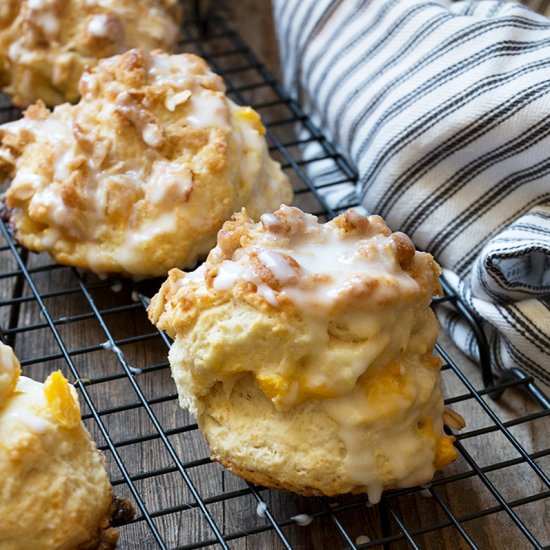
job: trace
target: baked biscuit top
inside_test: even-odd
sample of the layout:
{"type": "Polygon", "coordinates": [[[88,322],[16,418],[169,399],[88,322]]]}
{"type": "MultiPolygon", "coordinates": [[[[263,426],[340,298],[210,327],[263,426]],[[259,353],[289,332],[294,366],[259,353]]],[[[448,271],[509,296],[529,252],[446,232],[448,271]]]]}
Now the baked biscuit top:
{"type": "MultiPolygon", "coordinates": [[[[412,356],[430,353],[439,330],[429,305],[433,295],[439,293],[439,267],[429,254],[416,252],[412,242],[402,233],[393,233],[379,216],[365,217],[352,210],[325,224],[318,223],[317,218],[292,207],[284,206],[273,214],[264,214],[259,223],[254,223],[244,211],[225,224],[218,236],[218,243],[202,266],[190,274],[174,269],[149,307],[150,319],[173,337],[187,333],[205,315],[223,304],[244,305],[264,313],[273,322],[272,334],[289,330],[288,325],[297,325],[293,352],[300,357],[288,358],[280,349],[264,362],[251,361],[232,368],[231,362],[219,364],[218,376],[235,374],[235,369],[252,370],[259,385],[278,408],[286,409],[309,397],[334,397],[351,391],[361,375],[378,364],[387,365],[407,354],[412,356]],[[299,336],[299,331],[307,332],[307,341],[299,336]]],[[[206,374],[214,366],[209,363],[207,368],[197,369],[196,384],[208,386],[212,379],[206,374]]]]}
{"type": "Polygon", "coordinates": [[[433,351],[439,328],[430,304],[433,295],[440,293],[439,267],[430,254],[416,251],[410,239],[400,232],[392,232],[378,215],[366,217],[352,210],[324,224],[296,208],[284,206],[255,223],[243,211],[224,224],[215,247],[203,265],[188,274],[174,268],[149,307],[150,320],[174,339],[168,356],[182,405],[196,415],[217,460],[251,481],[310,495],[368,491],[370,502],[377,502],[384,487],[406,487],[430,481],[435,471],[457,458],[452,440],[443,430],[444,406],[439,386],[440,360],[433,351]]]}
{"type": "Polygon", "coordinates": [[[142,47],[147,50],[162,48],[170,50],[174,47],[179,33],[181,10],[177,0],[3,0],[0,4],[0,86],[13,96],[13,101],[20,106],[28,105],[40,99],[50,106],[67,101],[75,102],[78,98],[78,81],[85,66],[94,64],[100,59],[122,53],[133,47],[142,47]]]}
{"type": "Polygon", "coordinates": [[[103,456],[97,449],[81,420],[78,398],[75,390],[59,371],[53,373],[42,383],[20,375],[21,371],[18,361],[10,347],[0,343],[0,480],[0,513],[2,520],[0,527],[0,547],[16,550],[35,548],[50,550],[65,548],[98,548],[102,539],[112,541],[104,548],[113,548],[118,536],[110,527],[112,492],[106,470],[103,456]]]}
{"type": "Polygon", "coordinates": [[[224,83],[201,58],[188,54],[170,56],[164,53],[133,50],[106,60],[84,73],[80,83],[81,101],[76,105],[60,105],[51,112],[41,104],[29,107],[24,119],[1,126],[0,173],[12,182],[6,196],[18,240],[30,249],[51,252],[57,261],[103,273],[118,272],[138,277],[163,275],[172,267],[190,265],[214,245],[216,232],[234,211],[246,206],[256,215],[292,198],[288,180],[268,153],[259,116],[250,107],[239,107],[226,97],[224,83]]]}

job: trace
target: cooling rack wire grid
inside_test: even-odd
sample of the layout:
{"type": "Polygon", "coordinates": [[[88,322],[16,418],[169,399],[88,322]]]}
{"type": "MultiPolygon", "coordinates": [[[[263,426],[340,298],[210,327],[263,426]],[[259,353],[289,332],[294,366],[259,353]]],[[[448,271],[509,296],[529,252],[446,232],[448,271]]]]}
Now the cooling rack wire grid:
{"type": "MultiPolygon", "coordinates": [[[[453,305],[471,324],[480,345],[481,368],[474,368],[446,342],[437,346],[444,363],[442,374],[447,403],[464,416],[468,426],[456,437],[460,460],[439,473],[429,486],[385,492],[380,505],[370,506],[366,495],[333,499],[304,498],[255,486],[240,480],[209,459],[209,452],[193,418],[179,408],[166,357],[170,340],[148,323],[145,308],[161,281],[134,283],[122,279],[101,280],[91,274],[53,263],[47,255],[29,254],[13,241],[6,226],[0,223],[0,324],[3,340],[15,347],[25,374],[42,381],[54,369],[61,369],[79,390],[84,421],[106,456],[115,493],[133,502],[136,518],[120,526],[120,549],[225,547],[229,548],[501,548],[550,547],[548,524],[550,512],[550,445],[540,436],[537,447],[524,436],[548,424],[549,400],[519,368],[495,382],[488,368],[489,348],[476,321],[451,292],[437,300],[453,305]]],[[[230,98],[253,106],[263,117],[272,155],[279,160],[292,181],[296,196],[295,204],[325,220],[339,213],[330,209],[308,177],[308,169],[316,162],[332,163],[330,185],[357,180],[354,171],[223,19],[212,16],[185,23],[180,50],[201,54],[226,81],[230,98]],[[323,155],[305,161],[301,155],[303,145],[316,142],[323,155]]],[[[16,119],[21,115],[2,97],[0,122],[16,119]]]]}

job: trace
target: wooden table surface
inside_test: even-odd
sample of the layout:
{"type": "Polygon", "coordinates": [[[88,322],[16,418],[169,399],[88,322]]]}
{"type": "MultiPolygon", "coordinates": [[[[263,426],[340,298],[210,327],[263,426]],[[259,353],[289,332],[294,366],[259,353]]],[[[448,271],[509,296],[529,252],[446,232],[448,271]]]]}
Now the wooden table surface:
{"type": "MultiPolygon", "coordinates": [[[[189,479],[202,498],[220,530],[228,536],[249,528],[259,533],[231,540],[230,547],[241,549],[283,548],[281,541],[272,530],[262,530],[270,521],[255,514],[257,502],[245,483],[208,460],[208,450],[190,415],[178,408],[174,387],[166,361],[167,345],[147,320],[143,306],[129,282],[101,281],[91,274],[81,274],[69,268],[55,268],[47,256],[30,255],[29,264],[36,287],[45,298],[42,311],[29,285],[24,283],[17,324],[15,347],[26,374],[41,380],[56,367],[68,373],[67,365],[45,316],[45,310],[55,321],[55,326],[96,409],[147,510],[168,547],[185,546],[213,538],[212,531],[178,468],[184,463],[189,479]],[[167,435],[165,442],[156,431],[156,421],[167,435]],[[151,403],[150,408],[143,406],[140,393],[151,403]],[[107,344],[112,335],[118,347],[107,344]],[[92,291],[84,293],[82,282],[92,291]]],[[[409,530],[447,520],[441,501],[459,518],[499,504],[478,476],[468,474],[434,488],[436,497],[417,492],[387,499],[388,507],[409,530]]],[[[259,492],[277,521],[289,524],[282,529],[295,549],[330,549],[347,547],[335,522],[323,514],[323,501],[276,491],[259,492]],[[307,527],[296,526],[290,517],[300,513],[312,514],[316,519],[307,527]]],[[[461,440],[464,449],[480,467],[489,467],[488,478],[508,502],[545,491],[543,483],[524,462],[492,470],[489,466],[517,458],[519,454],[499,430],[461,440]]],[[[224,2],[228,18],[266,64],[278,73],[276,45],[267,1],[242,0],[238,2],[224,2]]],[[[463,524],[480,549],[519,549],[531,547],[506,512],[500,511],[463,524]]],[[[362,505],[344,509],[335,508],[337,518],[353,540],[364,534],[373,540],[381,535],[379,508],[362,505]]],[[[509,429],[529,454],[550,448],[548,417],[520,422],[509,429]]],[[[498,403],[484,396],[484,401],[502,422],[514,421],[541,410],[521,393],[510,389],[498,403]]],[[[0,285],[0,326],[9,327],[14,304],[11,300],[18,278],[10,274],[18,267],[10,250],[0,251],[0,271],[7,274],[0,285]]],[[[550,545],[549,498],[514,508],[517,514],[537,538],[550,545]]],[[[414,537],[421,548],[454,550],[469,547],[453,526],[414,537]]],[[[135,502],[98,427],[83,404],[85,421],[101,448],[105,450],[116,493],[135,502]]],[[[120,549],[145,549],[158,547],[145,521],[121,527],[120,549]]],[[[468,433],[495,424],[475,399],[464,399],[452,407],[466,418],[468,433]]],[[[442,336],[441,340],[476,388],[482,389],[479,371],[442,336]]],[[[444,394],[449,397],[468,394],[466,386],[450,369],[443,372],[444,394]]],[[[437,477],[471,472],[472,467],[463,456],[437,477]]],[[[139,287],[145,294],[152,294],[160,283],[154,280],[139,287]]],[[[335,507],[358,501],[356,497],[343,497],[330,501],[335,507]]],[[[536,460],[538,465],[550,472],[548,454],[536,460]]],[[[390,532],[399,533],[399,528],[390,511],[390,532]]],[[[401,539],[388,548],[408,548],[407,542],[401,539]]],[[[14,331],[8,330],[5,336],[13,337],[14,331]]]]}

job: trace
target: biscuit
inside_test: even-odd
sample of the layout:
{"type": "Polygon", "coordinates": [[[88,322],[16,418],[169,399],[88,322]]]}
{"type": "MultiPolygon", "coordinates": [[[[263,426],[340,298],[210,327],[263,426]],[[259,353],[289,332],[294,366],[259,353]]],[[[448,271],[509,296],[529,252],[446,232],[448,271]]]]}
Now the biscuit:
{"type": "Polygon", "coordinates": [[[190,54],[172,55],[133,50],[103,61],[85,72],[80,83],[82,98],[77,105],[64,104],[50,111],[40,103],[30,107],[23,119],[0,126],[0,176],[11,182],[6,197],[17,241],[31,250],[50,252],[57,262],[91,270],[100,274],[119,273],[140,278],[165,275],[170,268],[190,266],[200,257],[204,257],[215,243],[216,233],[234,212],[245,205],[254,217],[293,199],[290,185],[279,164],[270,158],[260,117],[251,108],[238,106],[225,96],[223,82],[201,58],[190,54]]]}
{"type": "Polygon", "coordinates": [[[149,306],[150,320],[174,339],[168,356],[182,405],[195,415],[217,461],[252,482],[309,495],[332,495],[351,492],[367,492],[372,502],[377,502],[383,489],[416,485],[431,481],[435,471],[457,458],[452,438],[443,431],[444,406],[440,390],[440,360],[432,354],[439,327],[430,306],[432,295],[440,293],[439,267],[429,254],[416,251],[411,241],[403,233],[392,233],[380,216],[365,217],[352,210],[325,224],[295,208],[283,207],[273,214],[264,214],[256,224],[243,211],[223,226],[216,245],[202,266],[190,274],[174,269],[149,306]]]}
{"type": "Polygon", "coordinates": [[[18,362],[10,347],[0,343],[0,518],[0,548],[8,550],[38,549],[42,550],[114,548],[119,534],[109,526],[114,511],[111,486],[109,482],[102,453],[98,450],[80,419],[80,410],[75,390],[59,372],[52,373],[43,384],[22,376],[18,362]]]}
{"type": "Polygon", "coordinates": [[[14,103],[19,106],[26,106],[40,99],[51,106],[67,101],[74,102],[79,98],[78,83],[85,66],[95,64],[99,59],[123,53],[134,46],[149,50],[160,48],[172,51],[178,37],[181,13],[177,0],[2,0],[0,7],[0,85],[7,93],[12,94],[14,103]]]}

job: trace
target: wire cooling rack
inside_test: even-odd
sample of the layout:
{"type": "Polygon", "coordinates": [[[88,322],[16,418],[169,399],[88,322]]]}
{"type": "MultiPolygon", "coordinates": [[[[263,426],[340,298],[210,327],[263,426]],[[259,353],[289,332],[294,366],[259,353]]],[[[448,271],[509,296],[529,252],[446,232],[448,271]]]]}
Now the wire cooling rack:
{"type": "MultiPolygon", "coordinates": [[[[466,308],[451,293],[439,300],[451,303],[471,322],[479,343],[484,382],[476,380],[478,369],[467,369],[467,360],[440,343],[437,348],[445,363],[442,374],[448,404],[464,416],[468,427],[456,437],[460,460],[436,475],[430,486],[386,492],[379,505],[371,506],[366,496],[348,496],[335,499],[305,498],[248,484],[210,461],[208,451],[193,419],[179,408],[166,357],[170,341],[147,321],[145,309],[160,280],[137,284],[124,280],[100,280],[93,275],[53,263],[47,255],[29,254],[13,241],[6,226],[0,224],[0,323],[3,339],[15,347],[25,374],[40,380],[58,367],[74,382],[80,393],[84,421],[106,456],[115,493],[133,502],[137,517],[120,526],[122,549],[226,547],[230,548],[450,548],[545,547],[550,541],[547,527],[550,484],[548,477],[550,448],[527,446],[523,434],[548,421],[549,402],[526,374],[516,369],[495,384],[488,368],[488,350],[482,332],[466,308]],[[522,389],[534,398],[528,408],[511,388],[522,389]],[[506,391],[503,408],[491,399],[506,391]]],[[[238,102],[256,107],[267,125],[270,148],[293,182],[297,205],[326,219],[334,215],[307,175],[314,162],[331,163],[331,180],[322,185],[356,181],[355,173],[224,20],[211,17],[206,21],[186,23],[181,49],[201,54],[226,81],[229,95],[238,102]],[[322,155],[305,160],[300,153],[307,143],[316,143],[322,155]]],[[[1,122],[21,116],[5,102],[0,108],[1,122]]]]}

